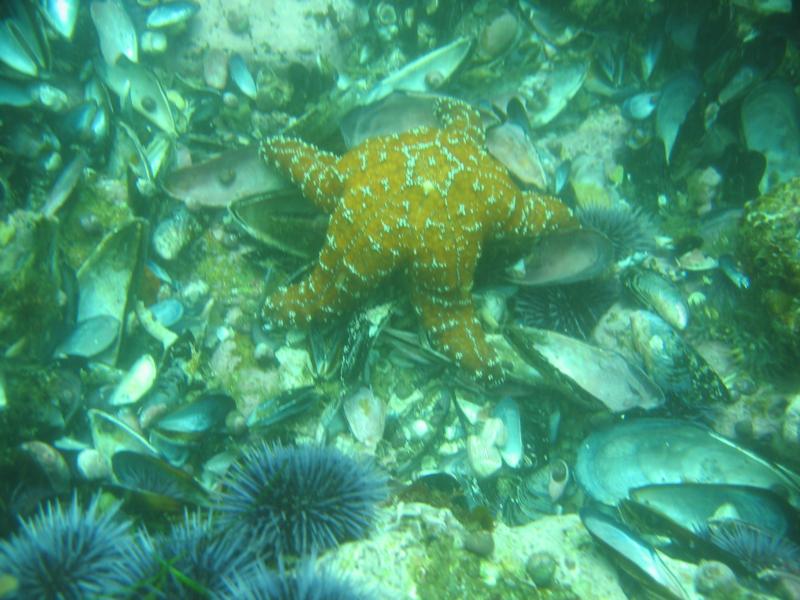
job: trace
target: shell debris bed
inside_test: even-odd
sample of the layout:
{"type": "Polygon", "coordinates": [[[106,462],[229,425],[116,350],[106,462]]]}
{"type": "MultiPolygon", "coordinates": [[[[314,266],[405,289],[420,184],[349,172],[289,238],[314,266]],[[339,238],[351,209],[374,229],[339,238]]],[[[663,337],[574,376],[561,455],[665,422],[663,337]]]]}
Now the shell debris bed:
{"type": "Polygon", "coordinates": [[[791,0],[712,2],[302,0],[9,0],[0,6],[0,480],[0,597],[182,597],[459,598],[794,597],[800,572],[800,381],[796,367],[800,354],[800,110],[797,38],[784,25],[799,9],[791,0]]]}

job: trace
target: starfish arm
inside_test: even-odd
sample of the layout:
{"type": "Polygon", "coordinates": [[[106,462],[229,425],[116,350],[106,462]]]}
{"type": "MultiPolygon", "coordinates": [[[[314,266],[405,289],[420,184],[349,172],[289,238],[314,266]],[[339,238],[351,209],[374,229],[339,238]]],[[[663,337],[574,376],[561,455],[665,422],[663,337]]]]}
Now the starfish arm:
{"type": "Polygon", "coordinates": [[[273,165],[300,187],[303,194],[323,211],[332,214],[344,189],[343,179],[338,168],[339,159],[336,155],[321,150],[299,139],[277,136],[263,141],[260,147],[260,155],[267,164],[273,165]]]}
{"type": "Polygon", "coordinates": [[[434,296],[417,289],[412,295],[412,300],[422,323],[427,331],[434,346],[453,360],[460,367],[470,372],[479,380],[489,383],[500,383],[503,378],[503,371],[498,357],[495,351],[488,343],[478,318],[470,295],[466,293],[456,297],[434,296]]]}
{"type": "Polygon", "coordinates": [[[558,199],[552,196],[530,192],[524,192],[516,197],[516,201],[511,203],[508,215],[502,222],[498,236],[508,238],[531,238],[545,233],[563,229],[570,229],[579,227],[578,222],[574,216],[571,209],[558,199]]]}
{"type": "Polygon", "coordinates": [[[472,107],[464,101],[453,98],[444,97],[437,100],[435,107],[435,114],[445,130],[454,130],[467,136],[468,140],[482,149],[485,145],[485,134],[480,114],[472,107]]]}
{"type": "Polygon", "coordinates": [[[263,316],[268,323],[279,327],[305,325],[316,322],[326,322],[347,312],[360,304],[397,265],[402,255],[398,252],[389,252],[374,244],[369,224],[349,222],[345,209],[336,210],[331,219],[325,244],[320,252],[318,263],[307,278],[293,285],[281,287],[265,301],[263,316]]]}

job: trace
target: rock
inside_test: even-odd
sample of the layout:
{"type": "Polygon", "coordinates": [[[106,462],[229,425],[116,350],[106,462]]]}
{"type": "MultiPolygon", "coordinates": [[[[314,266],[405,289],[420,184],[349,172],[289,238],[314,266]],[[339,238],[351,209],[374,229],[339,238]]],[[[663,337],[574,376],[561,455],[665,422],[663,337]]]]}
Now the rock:
{"type": "Polygon", "coordinates": [[[536,597],[536,588],[527,570],[528,557],[538,552],[551,556],[554,566],[548,597],[578,597],[584,600],[625,600],[626,596],[619,585],[616,570],[602,555],[575,514],[547,517],[524,526],[512,528],[498,523],[492,533],[494,552],[489,556],[478,556],[464,550],[464,541],[469,535],[449,510],[416,503],[402,504],[382,509],[375,532],[369,539],[343,545],[320,559],[321,564],[338,572],[353,573],[359,582],[381,599],[435,598],[441,600],[497,598],[520,600],[536,597]]]}

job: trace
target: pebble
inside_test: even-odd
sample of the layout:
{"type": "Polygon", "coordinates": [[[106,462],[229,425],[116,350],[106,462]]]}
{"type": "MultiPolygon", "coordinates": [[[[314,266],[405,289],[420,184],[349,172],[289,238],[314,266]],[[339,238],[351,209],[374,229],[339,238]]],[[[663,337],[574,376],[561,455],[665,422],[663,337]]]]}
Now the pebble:
{"type": "Polygon", "coordinates": [[[727,593],[737,585],[735,573],[726,565],[720,562],[714,561],[702,561],[695,575],[695,587],[700,594],[709,595],[714,595],[720,597],[727,597],[727,593]]]}
{"type": "Polygon", "coordinates": [[[463,541],[465,549],[481,557],[488,557],[494,552],[494,540],[491,532],[485,531],[473,531],[475,532],[470,532],[465,536],[463,541]]]}
{"type": "Polygon", "coordinates": [[[554,583],[557,564],[555,560],[549,553],[543,552],[535,552],[531,554],[526,562],[525,569],[527,574],[536,586],[540,588],[545,588],[549,587],[554,583]]]}

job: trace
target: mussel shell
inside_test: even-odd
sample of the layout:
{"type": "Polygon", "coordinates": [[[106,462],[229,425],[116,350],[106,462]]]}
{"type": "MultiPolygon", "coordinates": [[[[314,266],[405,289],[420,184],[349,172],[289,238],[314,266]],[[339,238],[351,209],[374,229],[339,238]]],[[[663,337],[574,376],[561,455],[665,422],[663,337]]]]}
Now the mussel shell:
{"type": "Polygon", "coordinates": [[[100,355],[101,362],[112,365],[116,362],[122,331],[122,327],[128,307],[130,290],[141,267],[141,258],[144,251],[146,220],[134,220],[109,233],[99,244],[77,272],[79,295],[77,321],[80,323],[99,316],[114,318],[119,325],[119,330],[112,345],[100,355]]]}
{"type": "Polygon", "coordinates": [[[614,253],[611,241],[603,234],[588,228],[545,236],[524,259],[524,269],[509,269],[507,272],[511,281],[522,286],[539,286],[567,284],[596,278],[608,269],[612,262],[614,253]]]}
{"type": "Polygon", "coordinates": [[[352,148],[369,138],[402,133],[417,127],[437,127],[439,124],[434,111],[436,101],[439,95],[396,91],[375,103],[358,107],[348,113],[342,120],[340,128],[347,148],[352,148]]]}
{"type": "Polygon", "coordinates": [[[759,185],[759,190],[764,193],[774,186],[800,175],[800,103],[792,85],[782,80],[767,80],[758,85],[747,95],[742,103],[741,112],[742,129],[748,149],[763,153],[767,162],[767,167],[759,185]]]}
{"type": "Polygon", "coordinates": [[[682,125],[702,90],[702,82],[696,73],[690,69],[679,73],[666,83],[661,93],[656,110],[656,130],[664,145],[665,159],[669,165],[672,150],[682,125]]]}
{"type": "Polygon", "coordinates": [[[247,233],[259,241],[272,248],[300,258],[308,259],[316,256],[323,244],[328,222],[328,216],[318,210],[296,190],[285,190],[236,201],[230,207],[231,214],[247,233]]]}
{"type": "Polygon", "coordinates": [[[117,319],[108,315],[98,315],[78,323],[67,338],[57,348],[54,353],[55,357],[64,356],[74,356],[88,358],[98,355],[111,347],[120,332],[120,324],[117,319]]]}
{"type": "Polygon", "coordinates": [[[226,152],[205,162],[180,169],[168,174],[164,182],[164,189],[171,196],[182,201],[191,209],[206,207],[224,207],[246,198],[289,189],[289,182],[274,169],[270,168],[261,158],[256,147],[247,147],[226,152]]]}
{"type": "Polygon", "coordinates": [[[257,91],[256,83],[242,56],[238,54],[233,54],[229,61],[229,70],[231,78],[242,93],[252,99],[256,99],[257,91]]]}
{"type": "Polygon", "coordinates": [[[202,486],[184,471],[169,464],[154,456],[128,451],[120,451],[113,456],[111,465],[114,481],[121,487],[136,495],[137,499],[151,510],[175,512],[188,504],[203,505],[207,504],[208,494],[202,486]]]}
{"type": "Polygon", "coordinates": [[[264,428],[277,426],[308,412],[323,398],[312,385],[287,391],[272,398],[266,399],[255,408],[248,418],[247,425],[252,428],[264,428]]]}
{"type": "Polygon", "coordinates": [[[90,6],[90,13],[99,38],[101,52],[106,63],[114,65],[121,56],[125,56],[132,62],[138,62],[138,37],[130,17],[123,4],[120,0],[94,0],[90,6]]]}
{"type": "Polygon", "coordinates": [[[628,362],[621,354],[604,349],[552,331],[523,327],[511,327],[506,335],[523,358],[546,376],[556,386],[577,394],[580,399],[589,399],[593,405],[599,403],[613,412],[622,412],[636,408],[647,410],[662,406],[665,400],[663,392],[642,370],[628,362]]]}
{"type": "Polygon", "coordinates": [[[657,592],[669,598],[685,599],[689,597],[679,580],[666,565],[657,551],[633,531],[612,517],[596,509],[584,508],[579,513],[585,527],[596,541],[611,553],[620,567],[648,588],[656,588],[657,592]]]}
{"type": "Polygon", "coordinates": [[[660,275],[652,271],[646,270],[633,270],[625,275],[623,279],[626,286],[640,302],[657,313],[667,322],[678,330],[683,330],[687,327],[689,318],[689,308],[677,286],[660,275]]]}
{"type": "Polygon", "coordinates": [[[515,122],[507,121],[499,125],[488,129],[486,133],[486,143],[489,153],[507,167],[512,174],[523,184],[532,186],[543,191],[549,188],[548,181],[539,152],[523,127],[515,122]]]}
{"type": "Polygon", "coordinates": [[[112,415],[97,409],[89,409],[88,414],[94,447],[106,460],[110,461],[114,454],[123,450],[129,450],[144,454],[158,455],[158,453],[152,445],[138,433],[112,415]]]}
{"type": "Polygon", "coordinates": [[[162,432],[177,434],[194,434],[203,433],[223,423],[228,413],[235,409],[235,400],[226,394],[220,393],[209,393],[203,395],[191,402],[182,406],[162,417],[156,422],[155,427],[162,432]]]}
{"type": "Polygon", "coordinates": [[[733,510],[737,519],[755,526],[776,536],[794,535],[797,530],[797,514],[786,501],[774,492],[766,489],[743,485],[686,483],[654,484],[629,490],[629,499],[623,500],[623,511],[629,514],[655,518],[671,532],[679,532],[689,539],[695,539],[708,529],[708,521],[721,518],[720,513],[726,510],[733,510]]]}
{"type": "Polygon", "coordinates": [[[19,38],[17,30],[12,27],[12,22],[7,19],[0,22],[0,60],[7,66],[21,74],[33,77],[38,75],[38,66],[23,42],[19,38]]]}
{"type": "Polygon", "coordinates": [[[695,483],[747,485],[770,490],[780,490],[793,506],[800,506],[800,485],[797,479],[764,459],[701,425],[675,419],[646,419],[642,418],[623,422],[595,432],[582,442],[578,450],[575,470],[577,479],[590,496],[602,503],[614,505],[628,496],[629,490],[657,483],[695,483]]]}
{"type": "Polygon", "coordinates": [[[729,394],[724,382],[699,353],[692,348],[668,323],[656,315],[647,311],[636,311],[631,316],[631,322],[634,346],[641,356],[647,373],[664,391],[670,399],[688,407],[698,407],[729,400],[729,394]]]}
{"type": "Polygon", "coordinates": [[[63,37],[69,41],[72,37],[79,12],[80,4],[79,0],[42,0],[42,11],[49,24],[63,37]]]}
{"type": "Polygon", "coordinates": [[[465,59],[471,47],[471,39],[467,37],[460,37],[447,44],[419,57],[402,68],[386,77],[367,93],[363,103],[367,104],[380,100],[394,91],[402,90],[414,92],[431,92],[431,74],[436,74],[440,85],[450,77],[465,59]]]}

